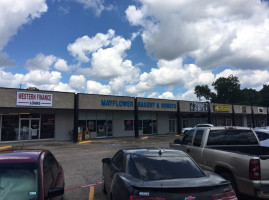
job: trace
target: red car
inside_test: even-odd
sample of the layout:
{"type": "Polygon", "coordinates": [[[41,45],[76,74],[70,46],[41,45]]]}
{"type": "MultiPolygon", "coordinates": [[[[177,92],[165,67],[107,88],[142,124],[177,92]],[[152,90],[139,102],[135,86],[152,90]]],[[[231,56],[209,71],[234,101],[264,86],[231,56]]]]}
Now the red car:
{"type": "Polygon", "coordinates": [[[32,200],[43,200],[47,199],[51,200],[58,199],[62,199],[64,192],[64,183],[65,185],[63,169],[59,162],[55,158],[52,153],[46,150],[32,150],[8,150],[0,151],[0,195],[1,199],[9,199],[32,200]]]}

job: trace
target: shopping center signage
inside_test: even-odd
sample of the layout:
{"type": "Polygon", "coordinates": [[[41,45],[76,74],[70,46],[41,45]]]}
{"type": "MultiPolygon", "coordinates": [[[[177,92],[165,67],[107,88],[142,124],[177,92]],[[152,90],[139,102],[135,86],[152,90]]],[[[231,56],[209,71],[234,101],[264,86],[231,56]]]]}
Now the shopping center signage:
{"type": "Polygon", "coordinates": [[[230,112],[231,110],[231,106],[227,105],[215,105],[213,106],[214,110],[214,111],[219,112],[230,112]]]}
{"type": "Polygon", "coordinates": [[[190,103],[190,111],[200,112],[204,112],[208,111],[208,104],[206,103],[190,103]]]}
{"type": "Polygon", "coordinates": [[[17,98],[16,105],[19,106],[30,106],[47,107],[52,107],[53,97],[53,95],[52,94],[40,93],[20,92],[17,92],[17,98]]]}
{"type": "MultiPolygon", "coordinates": [[[[163,103],[150,102],[146,101],[138,101],[137,104],[138,108],[146,108],[163,109],[177,109],[176,104],[163,102],[163,103]]],[[[134,107],[134,103],[133,101],[115,100],[111,100],[101,99],[101,106],[104,107],[134,107]]]]}

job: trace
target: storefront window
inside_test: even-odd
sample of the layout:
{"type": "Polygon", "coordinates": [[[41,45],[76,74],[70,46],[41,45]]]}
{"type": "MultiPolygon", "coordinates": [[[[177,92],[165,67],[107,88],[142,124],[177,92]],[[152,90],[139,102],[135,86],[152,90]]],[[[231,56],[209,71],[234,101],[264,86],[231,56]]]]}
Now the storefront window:
{"type": "Polygon", "coordinates": [[[55,115],[48,114],[45,114],[41,115],[41,132],[40,139],[54,138],[55,122],[55,115]]]}
{"type": "Polygon", "coordinates": [[[112,136],[112,120],[97,120],[97,137],[110,136],[112,136]]]}
{"type": "Polygon", "coordinates": [[[124,120],[124,125],[125,129],[123,130],[128,131],[132,131],[133,129],[133,120],[124,120]]]}
{"type": "Polygon", "coordinates": [[[10,141],[17,140],[18,138],[19,120],[19,115],[4,115],[3,114],[2,119],[1,141],[10,141]]]}
{"type": "Polygon", "coordinates": [[[96,120],[87,120],[88,131],[89,130],[91,132],[96,132],[96,120]]]}

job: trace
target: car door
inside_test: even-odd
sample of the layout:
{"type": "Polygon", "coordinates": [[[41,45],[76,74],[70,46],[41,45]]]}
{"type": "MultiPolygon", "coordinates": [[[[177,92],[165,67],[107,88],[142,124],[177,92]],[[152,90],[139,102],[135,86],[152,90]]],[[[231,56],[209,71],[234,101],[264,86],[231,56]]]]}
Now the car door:
{"type": "Polygon", "coordinates": [[[182,142],[180,146],[180,149],[185,152],[189,154],[190,148],[192,144],[193,136],[195,132],[195,130],[189,130],[184,136],[182,140],[182,142]]]}
{"type": "Polygon", "coordinates": [[[123,151],[118,151],[111,160],[111,162],[108,167],[109,167],[107,180],[109,192],[110,192],[110,190],[113,178],[116,173],[123,172],[124,170],[124,155],[123,151]]]}
{"type": "Polygon", "coordinates": [[[201,147],[203,136],[203,135],[205,131],[206,130],[196,130],[196,131],[193,137],[193,142],[191,147],[189,147],[189,154],[198,164],[202,164],[202,151],[203,149],[201,147]]]}

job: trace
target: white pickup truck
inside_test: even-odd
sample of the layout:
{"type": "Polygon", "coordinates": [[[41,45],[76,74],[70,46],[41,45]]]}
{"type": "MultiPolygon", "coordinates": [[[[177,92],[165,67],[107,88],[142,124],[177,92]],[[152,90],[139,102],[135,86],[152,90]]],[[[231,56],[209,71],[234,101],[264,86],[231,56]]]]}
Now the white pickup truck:
{"type": "Polygon", "coordinates": [[[269,147],[261,147],[257,136],[252,129],[243,127],[204,127],[191,129],[187,132],[182,139],[175,139],[174,143],[170,143],[170,147],[173,148],[182,150],[189,154],[203,169],[211,171],[221,175],[225,178],[229,180],[237,193],[265,199],[269,199],[269,147]]]}

